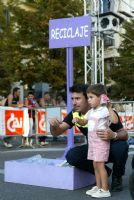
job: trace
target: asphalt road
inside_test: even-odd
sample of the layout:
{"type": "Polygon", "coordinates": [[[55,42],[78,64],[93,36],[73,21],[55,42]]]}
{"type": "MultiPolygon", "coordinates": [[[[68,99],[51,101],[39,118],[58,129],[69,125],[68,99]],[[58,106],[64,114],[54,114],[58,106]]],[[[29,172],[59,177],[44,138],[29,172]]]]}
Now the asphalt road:
{"type": "MultiPolygon", "coordinates": [[[[9,150],[10,149],[5,149],[1,144],[0,149],[0,200],[51,200],[86,200],[93,199],[85,194],[86,190],[90,189],[87,187],[71,191],[69,190],[56,189],[43,187],[26,185],[19,184],[9,183],[4,182],[4,162],[8,160],[12,160],[30,157],[34,155],[40,154],[42,157],[47,158],[58,158],[62,156],[64,152],[65,144],[52,144],[42,148],[29,149],[23,148],[17,148],[17,146],[14,146],[14,148],[9,150]]],[[[123,178],[123,184],[124,188],[122,192],[114,193],[112,193],[112,197],[110,197],[111,200],[131,200],[131,197],[129,193],[128,187],[128,183],[129,177],[131,173],[131,162],[133,151],[130,151],[130,152],[126,167],[126,173],[124,177],[123,178]]],[[[109,182],[111,182],[111,178],[110,177],[109,182]]]]}

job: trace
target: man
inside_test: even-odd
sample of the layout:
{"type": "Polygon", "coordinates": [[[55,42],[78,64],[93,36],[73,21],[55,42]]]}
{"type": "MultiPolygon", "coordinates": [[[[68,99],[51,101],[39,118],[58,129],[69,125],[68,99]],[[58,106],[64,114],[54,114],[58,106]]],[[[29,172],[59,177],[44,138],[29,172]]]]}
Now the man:
{"type": "MultiPolygon", "coordinates": [[[[112,162],[113,164],[112,183],[111,187],[112,191],[121,191],[122,189],[122,177],[125,173],[125,166],[128,155],[128,146],[127,141],[128,137],[128,133],[124,130],[119,118],[118,116],[118,123],[116,124],[112,124],[111,122],[109,129],[105,130],[98,130],[97,132],[98,136],[104,140],[109,140],[111,141],[110,148],[109,162],[112,162]]],[[[54,118],[50,120],[50,128],[52,135],[56,136],[61,134],[66,130],[73,127],[72,119],[75,117],[83,118],[86,112],[90,109],[89,106],[86,92],[88,85],[83,84],[79,85],[75,85],[70,88],[70,92],[72,93],[72,101],[74,109],[67,115],[65,119],[61,122],[54,118]]],[[[87,160],[87,157],[88,145],[86,144],[79,146],[73,148],[69,150],[66,156],[67,161],[69,164],[74,166],[80,169],[90,171],[88,172],[94,173],[93,168],[93,164],[91,160],[87,160]]],[[[77,125],[81,132],[87,137],[87,126],[82,127],[77,125]]]]}
{"type": "MultiPolygon", "coordinates": [[[[39,104],[41,108],[45,108],[55,106],[55,102],[52,98],[49,92],[44,92],[44,94],[42,98],[40,99],[39,104]]],[[[50,144],[46,141],[47,137],[48,136],[40,136],[39,138],[39,142],[40,146],[44,146],[50,144]]]]}
{"type": "Polygon", "coordinates": [[[55,106],[55,102],[51,97],[50,93],[49,92],[45,92],[43,96],[44,97],[40,99],[39,104],[42,108],[45,108],[55,106]]]}

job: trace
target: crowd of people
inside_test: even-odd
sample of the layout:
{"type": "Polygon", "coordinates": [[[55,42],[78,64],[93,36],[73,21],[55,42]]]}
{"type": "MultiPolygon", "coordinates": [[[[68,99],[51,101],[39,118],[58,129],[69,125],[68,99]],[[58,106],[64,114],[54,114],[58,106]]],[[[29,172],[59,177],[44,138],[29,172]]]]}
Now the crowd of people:
{"type": "MultiPolygon", "coordinates": [[[[16,107],[20,108],[22,107],[26,107],[28,108],[29,122],[30,128],[28,137],[22,137],[22,146],[32,146],[33,142],[33,132],[35,132],[35,110],[39,108],[43,108],[59,106],[61,107],[66,106],[66,104],[61,95],[58,94],[55,98],[54,100],[49,92],[44,92],[43,97],[38,99],[37,100],[33,91],[29,91],[24,99],[25,100],[21,99],[20,87],[14,87],[12,91],[6,98],[2,99],[1,98],[0,105],[3,106],[16,107]]],[[[14,137],[10,136],[7,136],[3,138],[3,143],[5,147],[10,148],[13,146],[12,141],[14,137]]],[[[42,147],[43,146],[49,143],[46,140],[47,136],[40,136],[42,137],[38,137],[39,143],[42,147]]]]}

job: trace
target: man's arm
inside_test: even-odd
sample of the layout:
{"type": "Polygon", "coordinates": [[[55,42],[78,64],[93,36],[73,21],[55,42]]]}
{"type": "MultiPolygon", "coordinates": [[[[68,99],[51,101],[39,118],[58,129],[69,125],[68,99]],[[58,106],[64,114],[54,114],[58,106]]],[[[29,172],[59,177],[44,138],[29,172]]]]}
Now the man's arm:
{"type": "Polygon", "coordinates": [[[125,140],[125,142],[128,138],[128,132],[123,128],[119,129],[118,131],[114,132],[109,128],[110,129],[103,130],[99,130],[98,129],[97,134],[101,139],[106,140],[113,140],[111,139],[120,140],[125,140]]]}
{"type": "Polygon", "coordinates": [[[111,107],[108,108],[109,112],[109,120],[113,123],[115,124],[118,123],[118,117],[116,113],[115,113],[111,107]]]}
{"type": "Polygon", "coordinates": [[[53,136],[57,136],[63,134],[64,132],[65,131],[70,128],[69,124],[68,124],[65,122],[60,122],[55,118],[53,118],[49,120],[50,125],[50,129],[51,133],[53,136]]]}
{"type": "Polygon", "coordinates": [[[122,140],[128,140],[128,132],[123,128],[121,129],[115,132],[117,132],[117,139],[122,140]]]}

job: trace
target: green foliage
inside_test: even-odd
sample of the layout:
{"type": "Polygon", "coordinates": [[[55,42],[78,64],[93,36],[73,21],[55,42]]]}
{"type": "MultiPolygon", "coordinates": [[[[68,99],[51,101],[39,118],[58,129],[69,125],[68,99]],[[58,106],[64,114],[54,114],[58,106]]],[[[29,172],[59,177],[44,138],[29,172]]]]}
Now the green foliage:
{"type": "Polygon", "coordinates": [[[10,25],[10,14],[8,8],[2,4],[1,0],[0,3],[0,44],[1,42],[0,49],[0,72],[1,70],[0,77],[0,90],[2,94],[6,93],[6,92],[10,86],[11,82],[15,81],[12,75],[14,71],[13,64],[14,63],[11,63],[12,56],[13,44],[15,40],[14,35],[12,32],[12,28],[10,25]]]}
{"type": "MultiPolygon", "coordinates": [[[[0,8],[0,21],[2,25],[2,32],[0,32],[0,36],[2,43],[0,47],[0,68],[2,72],[0,86],[3,82],[3,87],[10,87],[11,82],[22,80],[24,84],[32,85],[36,82],[47,82],[55,89],[59,90],[66,87],[66,49],[56,49],[50,50],[48,45],[49,37],[48,33],[49,27],[49,20],[59,18],[70,17],[70,14],[74,16],[83,15],[83,1],[79,0],[67,0],[69,1],[61,0],[29,0],[23,1],[9,0],[6,9],[3,4],[0,8]],[[9,19],[4,16],[3,11],[4,9],[8,10],[10,18],[9,19]]],[[[83,48],[76,48],[74,51],[74,73],[78,80],[78,83],[81,79],[83,82],[83,73],[84,69],[83,64],[83,48]]]]}
{"type": "Polygon", "coordinates": [[[126,100],[134,100],[134,58],[134,20],[129,21],[131,22],[125,22],[124,25],[125,33],[122,35],[123,39],[122,43],[119,49],[120,56],[116,61],[116,65],[114,66],[113,64],[113,67],[111,71],[110,72],[111,77],[115,82],[116,80],[116,85],[113,86],[111,92],[112,96],[117,99],[121,99],[122,98],[126,100]]]}

